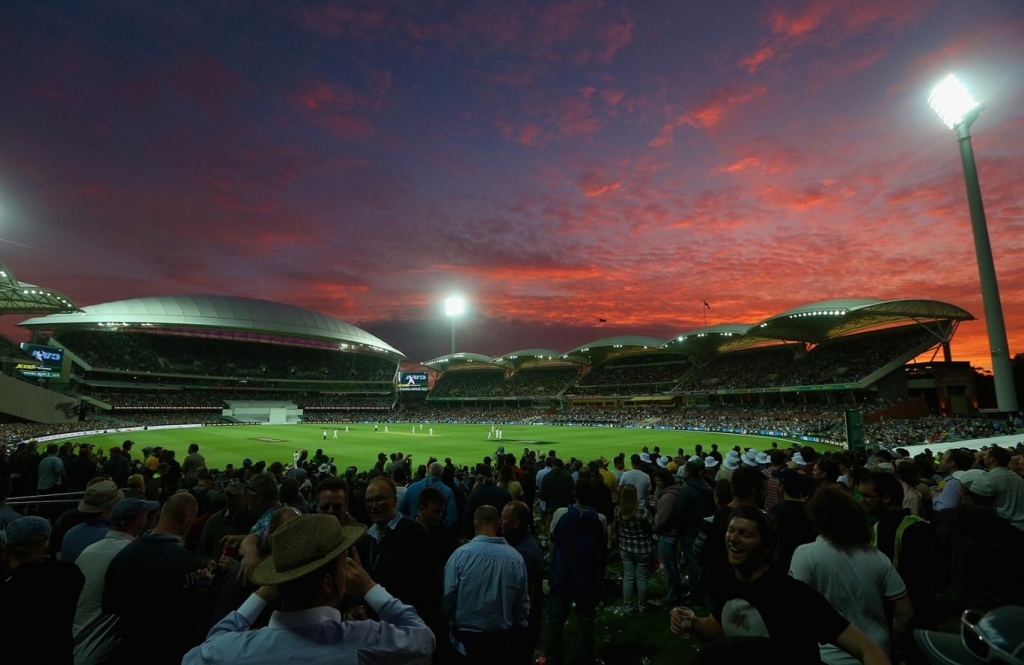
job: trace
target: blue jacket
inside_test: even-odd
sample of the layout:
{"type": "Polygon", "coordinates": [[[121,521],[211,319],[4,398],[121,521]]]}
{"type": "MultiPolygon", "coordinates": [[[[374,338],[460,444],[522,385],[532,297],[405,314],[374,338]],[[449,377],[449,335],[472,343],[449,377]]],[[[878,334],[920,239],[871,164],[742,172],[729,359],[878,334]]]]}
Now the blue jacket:
{"type": "Polygon", "coordinates": [[[576,503],[568,506],[568,511],[557,523],[552,536],[555,542],[555,547],[551,560],[549,574],[549,584],[551,591],[565,598],[596,601],[600,599],[603,588],[605,531],[597,511],[591,508],[581,509],[576,503]]]}

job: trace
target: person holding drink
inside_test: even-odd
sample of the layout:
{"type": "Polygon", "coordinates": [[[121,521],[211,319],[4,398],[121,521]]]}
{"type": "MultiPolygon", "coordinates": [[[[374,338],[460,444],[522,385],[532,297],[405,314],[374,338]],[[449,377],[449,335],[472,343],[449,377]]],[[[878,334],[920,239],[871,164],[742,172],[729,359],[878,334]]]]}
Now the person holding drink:
{"type": "Polygon", "coordinates": [[[730,518],[725,537],[726,551],[732,571],[721,599],[708,617],[698,617],[690,607],[677,607],[670,612],[670,626],[674,634],[684,636],[694,634],[707,642],[697,659],[697,663],[735,663],[746,657],[761,663],[820,663],[818,643],[832,643],[861,662],[872,664],[889,664],[888,656],[862,632],[841,616],[823,596],[807,585],[770,566],[778,535],[776,526],[769,516],[756,507],[744,505],[736,508],[730,518]]]}

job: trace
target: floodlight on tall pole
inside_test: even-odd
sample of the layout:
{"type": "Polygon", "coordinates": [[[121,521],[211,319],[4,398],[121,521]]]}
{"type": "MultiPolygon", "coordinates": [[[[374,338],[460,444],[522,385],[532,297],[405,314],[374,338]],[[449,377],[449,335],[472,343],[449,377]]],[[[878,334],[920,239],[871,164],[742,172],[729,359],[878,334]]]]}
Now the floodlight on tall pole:
{"type": "Polygon", "coordinates": [[[999,290],[970,134],[970,129],[984,108],[955,76],[951,74],[936,86],[928,100],[929,104],[946,125],[957,132],[965,180],[980,279],[992,363],[998,410],[1005,413],[1017,411],[1018,405],[999,290]]]}
{"type": "Polygon", "coordinates": [[[464,313],[465,309],[465,300],[459,296],[451,296],[445,300],[445,307],[446,315],[451,318],[451,353],[455,354],[455,321],[456,317],[464,313]]]}

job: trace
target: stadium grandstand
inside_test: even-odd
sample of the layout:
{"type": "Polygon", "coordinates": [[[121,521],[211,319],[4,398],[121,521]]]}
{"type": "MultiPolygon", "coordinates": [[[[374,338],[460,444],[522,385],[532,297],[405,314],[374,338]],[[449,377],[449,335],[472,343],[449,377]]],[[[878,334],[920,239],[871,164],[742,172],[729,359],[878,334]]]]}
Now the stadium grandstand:
{"type": "MultiPolygon", "coordinates": [[[[599,339],[565,352],[534,349],[494,357],[458,352],[423,362],[436,378],[428,402],[461,405],[489,402],[546,407],[598,406],[613,408],[625,406],[710,407],[734,404],[853,405],[866,400],[897,400],[915,396],[913,374],[905,369],[909,362],[932,351],[932,361],[941,352],[944,364],[951,363],[950,342],[959,324],[975,318],[960,307],[939,301],[914,299],[896,300],[850,299],[810,303],[751,324],[721,324],[688,331],[667,339],[636,335],[599,339]]],[[[948,408],[962,413],[976,406],[968,394],[954,404],[944,403],[948,408]]],[[[944,406],[940,398],[932,406],[944,406]]]]}
{"type": "Polygon", "coordinates": [[[380,339],[344,321],[295,306],[255,299],[219,296],[165,296],[112,302],[31,318],[18,324],[32,332],[34,345],[53,349],[67,359],[67,370],[60,381],[51,379],[49,386],[88,405],[87,411],[114,417],[127,424],[151,424],[172,418],[203,422],[220,419],[225,405],[252,402],[282,402],[297,411],[387,409],[394,403],[394,376],[405,355],[380,339]]]}

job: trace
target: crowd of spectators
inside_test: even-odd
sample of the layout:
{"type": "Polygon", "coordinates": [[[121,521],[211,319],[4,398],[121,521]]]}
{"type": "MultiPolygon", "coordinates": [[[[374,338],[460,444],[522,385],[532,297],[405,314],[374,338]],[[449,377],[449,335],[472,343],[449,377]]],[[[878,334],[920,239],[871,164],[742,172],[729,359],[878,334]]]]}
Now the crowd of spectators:
{"type": "Polygon", "coordinates": [[[57,336],[58,341],[95,368],[128,371],[218,377],[232,377],[254,379],[292,379],[356,381],[391,381],[396,370],[395,361],[360,354],[292,345],[159,334],[142,332],[84,331],[66,331],[57,336]]]}
{"type": "Polygon", "coordinates": [[[788,345],[772,346],[723,354],[688,378],[680,387],[685,391],[737,389],[801,385],[823,385],[839,383],[854,383],[931,338],[931,333],[915,325],[857,334],[828,341],[805,353],[788,345]]]}
{"type": "Polygon", "coordinates": [[[293,402],[298,408],[319,409],[365,409],[390,408],[394,400],[394,394],[333,394],[295,391],[219,390],[131,390],[91,389],[87,387],[82,389],[82,394],[111,405],[114,411],[137,410],[222,409],[231,401],[276,401],[293,402]]]}
{"type": "Polygon", "coordinates": [[[242,460],[223,469],[209,468],[199,446],[140,449],[130,440],[107,451],[73,443],[17,446],[0,454],[0,531],[4,538],[0,599],[5,629],[30,643],[40,662],[127,663],[143,652],[152,663],[248,662],[253,659],[324,662],[360,652],[367,659],[392,662],[537,662],[596,662],[602,635],[597,634],[596,607],[606,601],[610,566],[622,560],[622,614],[643,613],[675,633],[694,635],[704,643],[699,662],[732,663],[756,653],[761,662],[926,662],[964,622],[1024,604],[1024,568],[1011,564],[1024,546],[1024,444],[911,456],[902,449],[823,453],[799,445],[754,449],[637,450],[613,459],[562,459],[555,450],[498,451],[480,460],[429,457],[423,465],[396,451],[341,470],[320,449],[269,461],[242,460]],[[665,570],[665,597],[652,598],[647,584],[654,565],[665,570]],[[70,505],[39,502],[38,495],[80,492],[70,505]],[[576,631],[565,632],[568,613],[576,613],[576,631]],[[159,649],[153,649],[153,627],[159,626],[159,649]]]}
{"type": "Polygon", "coordinates": [[[506,377],[504,370],[490,369],[453,370],[443,373],[433,387],[430,394],[430,398],[493,398],[498,399],[522,397],[539,398],[543,397],[550,398],[560,393],[575,381],[578,375],[576,366],[557,366],[551,367],[523,368],[506,377]]]}
{"type": "Polygon", "coordinates": [[[581,377],[577,385],[573,387],[571,392],[575,394],[638,394],[637,390],[653,392],[666,392],[675,385],[692,367],[686,360],[676,360],[668,361],[647,356],[638,356],[626,359],[607,363],[594,368],[581,377]]]}

